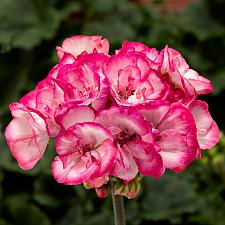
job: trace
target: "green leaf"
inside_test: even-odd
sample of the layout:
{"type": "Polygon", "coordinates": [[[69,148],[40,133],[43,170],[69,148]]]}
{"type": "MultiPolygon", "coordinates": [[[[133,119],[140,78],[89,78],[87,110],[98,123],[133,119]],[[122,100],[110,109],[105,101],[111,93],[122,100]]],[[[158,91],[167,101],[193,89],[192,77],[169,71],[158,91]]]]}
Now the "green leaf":
{"type": "Polygon", "coordinates": [[[0,225],[13,225],[11,224],[10,224],[4,220],[5,219],[0,218],[0,225]]]}
{"type": "Polygon", "coordinates": [[[224,27],[211,18],[210,13],[209,15],[208,5],[207,5],[205,0],[200,0],[193,3],[191,7],[187,7],[187,9],[180,14],[178,22],[179,22],[180,26],[185,32],[189,32],[194,34],[200,41],[203,41],[213,37],[222,36],[224,36],[225,32],[225,31],[224,27]]]}
{"type": "Polygon", "coordinates": [[[51,1],[46,2],[41,0],[0,0],[0,20],[5,22],[1,23],[0,32],[0,43],[3,51],[7,51],[12,48],[16,48],[31,49],[36,46],[40,44],[42,40],[49,40],[55,35],[58,28],[62,20],[64,19],[73,12],[79,10],[79,4],[75,3],[70,3],[60,10],[55,8],[51,1]]]}
{"type": "Polygon", "coordinates": [[[55,208],[60,206],[60,200],[59,202],[56,195],[55,197],[51,191],[50,191],[53,186],[53,184],[56,184],[56,182],[57,181],[53,180],[52,175],[46,176],[42,176],[44,175],[40,176],[34,181],[34,192],[33,197],[34,201],[35,201],[42,206],[48,207],[51,208],[55,208]],[[52,185],[52,181],[54,182],[52,185]]]}
{"type": "Polygon", "coordinates": [[[141,203],[143,208],[142,216],[147,220],[159,221],[160,220],[167,220],[174,224],[182,224],[182,218],[183,214],[188,214],[196,212],[201,204],[201,202],[198,197],[193,184],[188,181],[184,174],[180,175],[176,174],[165,174],[164,176],[153,182],[146,179],[146,182],[151,182],[152,185],[145,183],[146,186],[150,186],[149,191],[145,190],[143,194],[143,198],[141,203]]]}
{"type": "Polygon", "coordinates": [[[133,27],[129,24],[119,19],[112,16],[110,17],[109,15],[109,17],[101,22],[99,21],[86,23],[83,29],[83,33],[87,35],[94,35],[98,34],[107,38],[112,42],[119,42],[122,40],[130,40],[134,38],[135,36],[135,31],[133,27]]]}
{"type": "Polygon", "coordinates": [[[39,208],[33,204],[28,201],[28,199],[29,199],[27,194],[17,194],[19,195],[14,195],[5,199],[5,204],[8,209],[9,209],[10,219],[11,220],[13,224],[18,225],[45,225],[49,225],[51,224],[46,214],[39,208]]]}

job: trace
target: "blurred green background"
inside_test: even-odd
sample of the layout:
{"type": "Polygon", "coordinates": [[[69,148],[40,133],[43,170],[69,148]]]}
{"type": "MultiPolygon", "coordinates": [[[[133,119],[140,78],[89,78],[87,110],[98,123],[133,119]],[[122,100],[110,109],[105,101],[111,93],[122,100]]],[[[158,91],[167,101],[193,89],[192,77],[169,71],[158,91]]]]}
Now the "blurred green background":
{"type": "MultiPolygon", "coordinates": [[[[76,1],[44,0],[0,0],[0,124],[1,128],[0,141],[0,225],[113,225],[113,219],[110,196],[103,200],[97,198],[93,190],[86,191],[82,186],[66,186],[56,183],[50,173],[50,166],[55,153],[51,142],[43,160],[32,171],[23,171],[18,167],[16,162],[11,156],[3,135],[5,128],[11,119],[8,104],[16,100],[35,87],[38,81],[44,78],[52,66],[57,63],[55,46],[60,45],[63,39],[76,34],[95,35],[101,35],[110,40],[111,46],[111,52],[120,47],[122,40],[135,40],[160,49],[164,47],[166,43],[182,52],[191,67],[210,79],[215,86],[212,95],[200,97],[208,102],[212,115],[223,132],[225,128],[225,102],[225,0],[173,0],[161,1],[139,0],[80,0],[76,1]]],[[[213,149],[203,153],[203,160],[194,162],[184,173],[176,174],[170,172],[156,181],[149,178],[144,179],[141,194],[134,200],[125,200],[127,219],[127,225],[144,225],[148,224],[159,225],[171,225],[175,224],[188,225],[225,225],[225,138],[222,133],[220,143],[213,149]]]]}

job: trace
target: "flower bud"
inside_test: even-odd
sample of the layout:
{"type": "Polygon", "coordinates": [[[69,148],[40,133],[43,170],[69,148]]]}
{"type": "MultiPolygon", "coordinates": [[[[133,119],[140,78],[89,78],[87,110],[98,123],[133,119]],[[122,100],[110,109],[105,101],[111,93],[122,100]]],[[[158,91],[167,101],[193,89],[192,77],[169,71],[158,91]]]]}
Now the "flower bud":
{"type": "Polygon", "coordinates": [[[134,179],[128,183],[126,181],[126,183],[122,181],[121,180],[116,182],[114,189],[114,194],[117,195],[121,195],[127,197],[129,199],[131,198],[135,198],[138,194],[140,190],[141,186],[141,178],[139,175],[134,179]]]}
{"type": "Polygon", "coordinates": [[[104,185],[98,188],[95,188],[96,193],[99,198],[104,198],[108,195],[110,190],[109,186],[104,185]]]}

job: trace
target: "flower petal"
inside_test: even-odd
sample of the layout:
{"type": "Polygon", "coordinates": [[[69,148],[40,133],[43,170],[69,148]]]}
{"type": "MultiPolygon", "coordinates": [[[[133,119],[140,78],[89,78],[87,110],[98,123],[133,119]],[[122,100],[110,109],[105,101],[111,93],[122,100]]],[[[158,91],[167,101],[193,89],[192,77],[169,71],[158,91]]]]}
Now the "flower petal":
{"type": "Polygon", "coordinates": [[[142,141],[132,141],[128,143],[127,142],[127,146],[130,150],[141,174],[145,176],[152,176],[156,179],[162,175],[164,171],[162,159],[158,152],[154,149],[153,145],[142,141]]]}
{"type": "Polygon", "coordinates": [[[144,105],[139,105],[137,108],[141,113],[146,120],[149,121],[150,121],[154,128],[156,128],[160,122],[169,110],[170,109],[170,105],[169,102],[161,100],[157,100],[155,101],[154,101],[144,105]]]}
{"type": "Polygon", "coordinates": [[[193,116],[196,124],[197,130],[197,136],[199,144],[201,149],[209,149],[216,145],[219,140],[219,129],[217,125],[213,119],[212,118],[208,110],[208,104],[204,102],[199,100],[195,100],[189,107],[189,109],[193,116]]]}
{"type": "Polygon", "coordinates": [[[97,174],[94,176],[93,174],[92,178],[101,177],[107,175],[111,169],[114,165],[114,162],[116,158],[117,154],[117,147],[116,149],[114,145],[112,141],[113,140],[107,139],[101,143],[96,149],[91,151],[91,155],[98,161],[99,161],[99,170],[97,174]]]}
{"type": "Polygon", "coordinates": [[[130,107],[111,107],[110,109],[102,111],[98,116],[97,116],[95,121],[99,123],[108,129],[116,127],[120,129],[121,130],[126,130],[130,132],[131,133],[136,133],[140,135],[145,135],[145,134],[150,132],[149,130],[150,128],[148,123],[147,123],[139,112],[130,107]]]}
{"type": "Polygon", "coordinates": [[[90,36],[76,35],[78,36],[73,36],[64,40],[62,44],[62,47],[57,47],[57,54],[60,60],[63,57],[64,53],[68,53],[72,54],[75,58],[79,55],[84,52],[91,53],[95,50],[100,53],[108,54],[109,48],[109,43],[107,39],[103,39],[103,41],[101,36],[90,36]]]}
{"type": "Polygon", "coordinates": [[[212,92],[213,88],[210,81],[207,79],[201,76],[195,71],[191,69],[190,69],[182,76],[184,76],[195,89],[195,90],[198,95],[203,94],[207,94],[211,92],[212,92]]]}
{"type": "Polygon", "coordinates": [[[138,168],[132,155],[128,150],[124,149],[120,149],[116,160],[114,165],[110,173],[113,176],[115,176],[126,181],[129,181],[135,178],[138,173],[138,168]]]}
{"type": "Polygon", "coordinates": [[[52,173],[57,182],[62,183],[69,185],[75,185],[80,184],[87,180],[95,171],[97,167],[97,164],[95,163],[91,164],[88,168],[86,165],[86,163],[79,159],[71,161],[69,165],[65,168],[64,169],[63,163],[60,159],[59,157],[56,157],[52,164],[52,173]]]}
{"type": "Polygon", "coordinates": [[[32,110],[34,110],[42,115],[45,120],[47,127],[48,132],[51,137],[56,137],[59,132],[59,128],[57,124],[55,122],[54,115],[56,110],[59,106],[61,104],[64,102],[64,97],[65,93],[64,92],[53,79],[47,78],[38,83],[37,87],[32,91],[19,100],[21,101],[20,102],[28,108],[32,110]]]}
{"type": "Polygon", "coordinates": [[[197,150],[187,144],[191,141],[187,141],[187,137],[180,134],[178,130],[170,129],[165,131],[161,132],[160,136],[160,140],[158,142],[159,146],[160,144],[161,151],[158,153],[162,156],[163,162],[164,167],[167,168],[173,169],[178,167],[181,168],[186,168],[186,166],[190,164],[194,159],[196,155],[196,151],[197,150]]]}
{"type": "Polygon", "coordinates": [[[89,107],[87,106],[80,106],[75,103],[67,103],[63,105],[60,110],[59,109],[55,118],[55,119],[58,125],[59,124],[62,129],[66,129],[71,126],[75,125],[77,123],[87,122],[91,122],[94,121],[95,117],[94,111],[89,107]]]}
{"type": "Polygon", "coordinates": [[[13,155],[16,159],[20,167],[25,170],[32,169],[36,164],[42,157],[45,151],[46,147],[48,143],[49,137],[47,133],[46,126],[44,120],[39,115],[34,112],[28,111],[21,103],[15,103],[11,105],[12,114],[15,116],[7,127],[5,133],[6,138],[9,146],[13,155]]]}
{"type": "Polygon", "coordinates": [[[65,155],[77,152],[79,153],[79,145],[91,145],[94,149],[98,147],[104,140],[108,139],[112,141],[114,139],[113,138],[109,131],[107,130],[99,124],[90,122],[85,122],[83,123],[78,123],[73,126],[72,125],[69,129],[62,132],[57,136],[55,144],[56,148],[58,154],[63,155],[65,155]]]}
{"type": "Polygon", "coordinates": [[[186,134],[190,129],[190,126],[194,131],[196,130],[193,118],[192,116],[186,108],[179,105],[175,105],[171,107],[170,106],[170,110],[164,116],[160,123],[159,123],[157,128],[161,131],[170,129],[174,129],[179,130],[180,133],[186,134]]]}

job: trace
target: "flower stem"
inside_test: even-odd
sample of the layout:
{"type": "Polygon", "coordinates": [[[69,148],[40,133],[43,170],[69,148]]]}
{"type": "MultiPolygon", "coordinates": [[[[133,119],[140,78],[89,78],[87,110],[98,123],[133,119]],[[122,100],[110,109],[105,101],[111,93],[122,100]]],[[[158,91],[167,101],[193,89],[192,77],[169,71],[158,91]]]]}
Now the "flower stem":
{"type": "Polygon", "coordinates": [[[114,181],[111,181],[111,185],[112,189],[111,187],[112,201],[113,205],[114,219],[114,224],[117,225],[126,225],[125,218],[125,213],[123,200],[123,196],[119,195],[114,195],[114,181]]]}

